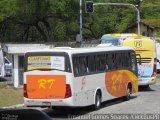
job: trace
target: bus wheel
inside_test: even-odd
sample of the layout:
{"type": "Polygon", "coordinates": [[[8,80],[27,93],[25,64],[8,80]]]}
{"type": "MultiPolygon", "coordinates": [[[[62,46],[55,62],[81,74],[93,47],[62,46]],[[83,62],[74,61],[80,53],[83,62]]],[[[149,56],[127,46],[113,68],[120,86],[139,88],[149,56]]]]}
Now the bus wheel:
{"type": "Polygon", "coordinates": [[[97,91],[95,98],[95,103],[93,107],[94,110],[98,110],[101,106],[101,95],[100,91],[97,91]]]}
{"type": "Polygon", "coordinates": [[[126,101],[130,100],[131,94],[131,85],[129,84],[127,88],[127,93],[125,97],[124,95],[124,100],[126,101]]]}

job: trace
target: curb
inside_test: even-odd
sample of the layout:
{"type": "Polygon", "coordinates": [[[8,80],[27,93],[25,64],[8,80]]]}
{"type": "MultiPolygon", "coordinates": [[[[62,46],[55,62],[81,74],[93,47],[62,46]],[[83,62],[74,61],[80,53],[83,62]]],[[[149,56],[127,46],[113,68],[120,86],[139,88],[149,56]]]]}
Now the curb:
{"type": "Polygon", "coordinates": [[[2,107],[2,109],[13,108],[20,108],[24,107],[24,104],[16,104],[18,105],[14,105],[6,107],[2,107]]]}

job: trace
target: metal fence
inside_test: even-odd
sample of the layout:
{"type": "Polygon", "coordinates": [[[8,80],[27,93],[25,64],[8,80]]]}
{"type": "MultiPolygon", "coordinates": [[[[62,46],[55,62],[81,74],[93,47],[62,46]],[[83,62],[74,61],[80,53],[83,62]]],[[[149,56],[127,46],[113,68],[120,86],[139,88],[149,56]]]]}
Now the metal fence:
{"type": "Polygon", "coordinates": [[[83,41],[82,43],[72,42],[55,42],[51,44],[50,45],[54,47],[63,47],[61,46],[66,47],[74,47],[72,48],[81,47],[93,47],[97,46],[100,42],[100,40],[93,40],[89,41],[83,41]]]}

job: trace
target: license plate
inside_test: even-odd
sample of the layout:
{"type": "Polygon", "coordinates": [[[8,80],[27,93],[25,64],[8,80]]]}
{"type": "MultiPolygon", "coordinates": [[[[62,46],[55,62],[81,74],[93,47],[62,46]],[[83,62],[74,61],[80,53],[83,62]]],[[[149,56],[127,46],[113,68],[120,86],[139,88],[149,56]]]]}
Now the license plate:
{"type": "Polygon", "coordinates": [[[51,102],[42,102],[42,105],[45,106],[51,106],[51,102]]]}

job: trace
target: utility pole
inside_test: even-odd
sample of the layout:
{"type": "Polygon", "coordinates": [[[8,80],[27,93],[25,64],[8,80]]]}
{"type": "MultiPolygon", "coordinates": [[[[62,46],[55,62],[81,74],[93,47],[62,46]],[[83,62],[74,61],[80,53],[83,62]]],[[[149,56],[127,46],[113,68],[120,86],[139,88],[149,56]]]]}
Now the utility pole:
{"type": "MultiPolygon", "coordinates": [[[[135,8],[137,12],[137,24],[138,34],[140,35],[141,34],[140,29],[140,14],[139,10],[135,5],[128,3],[95,3],[93,4],[94,6],[99,5],[109,5],[116,6],[114,5],[121,6],[131,6],[135,8]]],[[[142,1],[143,0],[141,0],[141,1],[142,1]]]]}
{"type": "Polygon", "coordinates": [[[80,0],[80,43],[82,47],[82,0],[80,0]]]}

